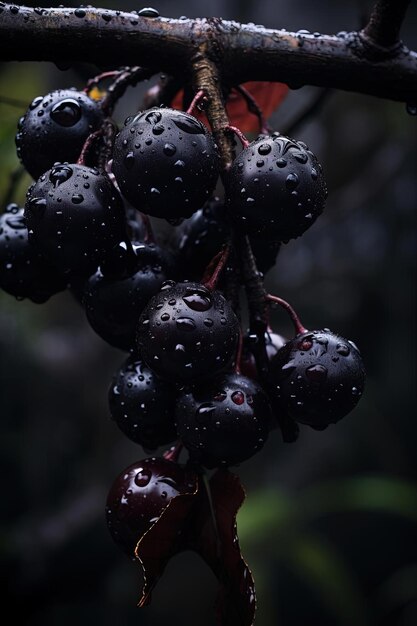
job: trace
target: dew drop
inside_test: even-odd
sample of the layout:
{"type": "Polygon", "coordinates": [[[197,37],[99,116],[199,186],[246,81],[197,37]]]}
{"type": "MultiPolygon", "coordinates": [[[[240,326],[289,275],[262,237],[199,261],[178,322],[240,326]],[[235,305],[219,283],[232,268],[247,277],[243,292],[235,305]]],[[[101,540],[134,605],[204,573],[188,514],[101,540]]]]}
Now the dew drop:
{"type": "Polygon", "coordinates": [[[158,135],[162,134],[165,131],[165,127],[161,124],[155,124],[152,130],[153,134],[158,135]]]}
{"type": "Polygon", "coordinates": [[[138,15],[142,17],[154,18],[158,18],[160,14],[157,10],[151,7],[145,7],[138,11],[138,15]]]}
{"type": "Polygon", "coordinates": [[[285,183],[286,187],[290,190],[294,190],[298,185],[299,183],[299,179],[296,173],[289,173],[287,177],[285,183]]]}
{"type": "Polygon", "coordinates": [[[74,12],[74,15],[79,18],[83,18],[86,16],[86,12],[85,10],[81,8],[76,8],[74,12]]]}
{"type": "Polygon", "coordinates": [[[181,130],[187,133],[192,134],[205,134],[205,130],[203,125],[199,122],[190,116],[183,114],[173,119],[174,124],[181,130]]]}
{"type": "Polygon", "coordinates": [[[134,479],[135,484],[139,487],[144,487],[148,485],[151,479],[152,475],[153,474],[149,471],[140,468],[134,479]]]}
{"type": "Polygon", "coordinates": [[[161,320],[164,321],[168,321],[170,319],[170,315],[167,313],[163,313],[161,316],[161,320]]]}
{"type": "Polygon", "coordinates": [[[286,159],[281,158],[277,160],[276,163],[278,167],[282,168],[286,167],[287,163],[286,159]]]}
{"type": "Polygon", "coordinates": [[[181,317],[176,320],[176,326],[179,330],[183,331],[190,332],[195,330],[196,326],[195,322],[190,318],[186,317],[181,317]]]}
{"type": "Polygon", "coordinates": [[[134,153],[131,151],[127,153],[124,158],[124,164],[127,170],[128,169],[132,169],[132,168],[134,165],[135,160],[134,153]]]}
{"type": "Polygon", "coordinates": [[[350,349],[348,345],[339,343],[336,347],[336,352],[342,356],[348,356],[350,353],[350,349]]]}
{"type": "Polygon", "coordinates": [[[65,182],[70,178],[71,178],[73,174],[73,170],[70,166],[66,165],[59,165],[52,168],[49,177],[50,180],[53,184],[55,188],[65,182]]]}
{"type": "Polygon", "coordinates": [[[72,203],[77,204],[81,204],[84,200],[84,196],[81,194],[74,194],[71,199],[72,203]]]}
{"type": "Polygon", "coordinates": [[[304,164],[307,162],[308,158],[307,154],[304,152],[296,150],[293,150],[292,153],[294,157],[299,163],[304,164]]]}
{"type": "Polygon", "coordinates": [[[258,153],[265,156],[271,152],[271,145],[267,143],[262,143],[258,148],[258,153]]]}
{"type": "Polygon", "coordinates": [[[212,305],[211,298],[209,293],[205,293],[197,290],[189,290],[186,294],[182,299],[190,309],[201,312],[206,311],[210,309],[212,305]]]}
{"type": "Polygon", "coordinates": [[[157,111],[151,111],[145,116],[145,120],[149,123],[152,124],[156,124],[161,120],[162,116],[161,112],[157,111]]]}
{"type": "Polygon", "coordinates": [[[50,112],[50,116],[53,121],[63,127],[72,127],[81,119],[82,111],[80,104],[76,100],[68,98],[63,100],[55,105],[50,112]]]}
{"type": "Polygon", "coordinates": [[[176,152],[176,147],[171,143],[167,143],[164,145],[163,152],[166,156],[173,156],[176,152]]]}
{"type": "Polygon", "coordinates": [[[312,168],[311,171],[311,177],[314,181],[315,180],[318,178],[318,173],[316,169],[314,168],[312,168]]]}
{"type": "Polygon", "coordinates": [[[237,405],[241,405],[244,403],[245,399],[244,393],[241,391],[235,391],[231,396],[232,401],[237,405]]]}
{"type": "Polygon", "coordinates": [[[318,364],[317,365],[313,365],[307,368],[305,373],[306,373],[307,378],[313,382],[319,383],[323,382],[327,377],[327,368],[322,365],[318,364]]]}

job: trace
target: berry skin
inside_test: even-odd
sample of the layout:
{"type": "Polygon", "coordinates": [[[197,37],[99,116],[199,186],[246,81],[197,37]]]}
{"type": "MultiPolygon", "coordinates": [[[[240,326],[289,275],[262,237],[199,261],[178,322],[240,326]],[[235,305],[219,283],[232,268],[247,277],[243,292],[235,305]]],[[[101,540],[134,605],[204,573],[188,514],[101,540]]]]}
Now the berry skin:
{"type": "Polygon", "coordinates": [[[17,204],[11,204],[6,208],[6,212],[0,216],[0,288],[19,299],[28,298],[37,303],[44,303],[54,294],[66,288],[66,280],[53,268],[45,260],[28,242],[28,234],[23,215],[23,208],[19,208],[17,204]]]}
{"type": "Polygon", "coordinates": [[[262,448],[267,438],[272,422],[272,413],[268,398],[260,386],[256,382],[235,373],[228,373],[194,386],[180,395],[177,402],[176,417],[178,434],[182,442],[189,452],[191,460],[208,468],[235,465],[248,459],[262,448]]]}
{"type": "MultiPolygon", "coordinates": [[[[257,336],[248,334],[243,337],[242,353],[239,365],[241,374],[254,380],[258,380],[258,375],[255,358],[251,350],[251,346],[253,347],[252,341],[257,342],[257,336]]],[[[275,356],[280,348],[284,346],[287,340],[280,335],[272,332],[265,332],[265,344],[267,355],[269,362],[275,356]]]]}
{"type": "Polygon", "coordinates": [[[176,283],[168,281],[143,312],[138,325],[138,349],[143,359],[156,374],[172,382],[185,383],[213,375],[229,366],[236,350],[239,333],[238,321],[230,305],[218,291],[210,291],[200,283],[176,283]]]}
{"type": "Polygon", "coordinates": [[[25,168],[34,179],[38,178],[57,162],[76,162],[80,154],[87,137],[101,126],[104,117],[99,105],[85,94],[74,89],[66,89],[52,92],[43,97],[39,96],[33,100],[26,113],[19,121],[18,130],[16,137],[17,154],[25,168]]]}
{"type": "MultiPolygon", "coordinates": [[[[217,198],[212,198],[188,220],[184,222],[174,230],[174,245],[180,255],[179,259],[183,268],[183,274],[190,279],[197,280],[201,279],[208,264],[230,237],[232,233],[224,203],[217,198]]],[[[274,266],[280,247],[280,243],[270,242],[261,242],[250,237],[250,241],[255,258],[258,270],[264,274],[274,266]]]]}
{"type": "Polygon", "coordinates": [[[189,114],[166,108],[153,108],[126,120],[126,125],[117,136],[115,142],[112,168],[122,194],[136,208],[150,215],[171,220],[189,216],[201,207],[214,190],[218,176],[220,163],[217,149],[212,137],[203,124],[189,114]]]}
{"type": "Polygon", "coordinates": [[[127,437],[147,450],[153,450],[160,446],[170,443],[177,438],[177,434],[174,422],[175,400],[176,394],[175,389],[166,382],[156,377],[154,373],[141,361],[131,357],[123,365],[115,376],[109,391],[109,402],[111,415],[121,430],[127,437]]]}
{"type": "Polygon", "coordinates": [[[260,237],[265,241],[277,241],[286,242],[303,234],[323,211],[327,191],[321,167],[317,159],[304,143],[282,136],[263,137],[253,142],[235,159],[226,182],[226,201],[230,218],[239,229],[256,237],[260,237]]]}
{"type": "MultiPolygon", "coordinates": [[[[132,245],[134,256],[133,262],[129,259],[130,266],[127,272],[117,276],[103,275],[103,268],[98,269],[87,281],[84,293],[84,304],[88,320],[95,332],[111,345],[122,350],[130,351],[134,348],[137,325],[140,315],[150,300],[159,290],[163,282],[173,275],[174,267],[174,261],[171,255],[154,244],[135,243],[132,245]]],[[[109,265],[114,267],[114,263],[108,262],[109,265]]]]}
{"type": "Polygon", "coordinates": [[[195,473],[174,462],[159,458],[149,458],[137,462],[126,468],[117,478],[111,488],[107,498],[106,511],[107,525],[114,541],[133,559],[135,558],[135,549],[139,540],[148,529],[154,524],[173,498],[180,495],[195,493],[197,488],[197,477],[195,473]]]}
{"type": "Polygon", "coordinates": [[[280,349],[271,362],[271,376],[278,389],[282,404],[289,416],[301,423],[307,424],[317,429],[323,429],[331,423],[335,423],[349,413],[357,404],[363,392],[365,380],[365,372],[361,356],[356,346],[351,342],[326,329],[307,332],[297,336],[280,349]]]}
{"type": "Polygon", "coordinates": [[[29,233],[29,242],[55,266],[65,273],[92,273],[108,253],[121,241],[126,239],[126,227],[124,210],[120,196],[106,174],[95,169],[76,164],[58,164],[39,178],[28,191],[25,209],[25,218],[29,233]]]}

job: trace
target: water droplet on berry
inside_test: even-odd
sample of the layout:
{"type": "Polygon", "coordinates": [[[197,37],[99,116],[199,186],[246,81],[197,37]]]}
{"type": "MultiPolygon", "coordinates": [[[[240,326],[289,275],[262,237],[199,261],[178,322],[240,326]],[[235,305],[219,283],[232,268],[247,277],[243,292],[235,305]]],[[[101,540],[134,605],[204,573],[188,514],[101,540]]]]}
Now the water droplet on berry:
{"type": "Polygon", "coordinates": [[[211,298],[209,293],[205,293],[197,290],[187,290],[186,294],[182,299],[190,309],[201,312],[206,311],[210,309],[212,305],[211,298]]]}
{"type": "Polygon", "coordinates": [[[131,151],[127,153],[124,158],[124,164],[127,170],[128,169],[132,169],[132,168],[134,165],[135,160],[134,153],[131,151]]]}
{"type": "Polygon", "coordinates": [[[262,155],[266,155],[270,153],[271,151],[271,145],[267,143],[262,143],[258,148],[258,153],[262,155]]]}
{"type": "Polygon", "coordinates": [[[189,116],[184,114],[180,115],[173,119],[174,124],[183,131],[190,134],[205,134],[205,129],[203,125],[199,122],[193,118],[189,116]]]}
{"type": "Polygon", "coordinates": [[[299,179],[296,173],[290,173],[287,177],[285,182],[287,189],[292,190],[293,190],[297,187],[299,183],[299,179]]]}
{"type": "Polygon", "coordinates": [[[173,156],[176,152],[176,147],[171,143],[166,143],[164,146],[163,151],[165,155],[169,156],[173,156]]]}
{"type": "Polygon", "coordinates": [[[348,356],[350,353],[350,349],[348,345],[339,343],[338,345],[337,343],[336,349],[337,353],[343,356],[348,356]]]}
{"type": "Polygon", "coordinates": [[[46,209],[46,207],[47,203],[45,198],[43,198],[35,197],[30,200],[29,205],[29,210],[37,217],[42,217],[46,209]]]}
{"type": "Polygon", "coordinates": [[[76,100],[68,98],[56,104],[52,109],[50,113],[50,116],[53,121],[63,127],[72,127],[81,119],[82,111],[80,104],[76,100]]]}
{"type": "Polygon", "coordinates": [[[152,124],[156,124],[161,120],[162,116],[161,112],[157,111],[151,111],[145,116],[145,120],[149,123],[152,124]]]}
{"type": "Polygon", "coordinates": [[[150,481],[152,476],[152,472],[140,468],[138,472],[135,477],[134,481],[137,486],[142,488],[148,485],[150,481]]]}
{"type": "Polygon", "coordinates": [[[49,177],[50,180],[53,184],[55,188],[57,187],[69,179],[73,174],[73,170],[70,166],[66,165],[59,165],[52,168],[49,177]]]}
{"type": "Polygon", "coordinates": [[[190,318],[186,317],[181,317],[176,320],[176,325],[179,330],[184,331],[190,332],[194,330],[195,330],[196,326],[194,321],[190,318]]]}
{"type": "Polygon", "coordinates": [[[313,382],[321,383],[326,379],[327,375],[327,368],[322,365],[318,364],[317,365],[313,365],[307,368],[305,373],[306,373],[307,378],[313,382]]]}
{"type": "Polygon", "coordinates": [[[308,158],[307,154],[304,152],[293,150],[292,153],[294,157],[299,163],[304,164],[307,162],[308,158]]]}
{"type": "Polygon", "coordinates": [[[285,159],[281,158],[277,160],[276,163],[278,167],[282,168],[286,167],[287,163],[287,161],[285,159]]]}
{"type": "Polygon", "coordinates": [[[168,321],[170,319],[170,315],[167,313],[163,313],[161,316],[161,320],[164,321],[168,321]]]}
{"type": "Polygon", "coordinates": [[[245,399],[244,393],[240,391],[235,391],[231,396],[232,401],[237,405],[241,405],[244,403],[245,399]]]}
{"type": "Polygon", "coordinates": [[[227,397],[227,395],[225,391],[223,390],[221,390],[217,392],[213,399],[216,401],[221,402],[223,402],[227,397]]]}
{"type": "Polygon", "coordinates": [[[33,100],[29,106],[29,109],[32,110],[39,106],[42,101],[43,101],[43,97],[42,96],[38,96],[33,100]]]}
{"type": "Polygon", "coordinates": [[[156,124],[153,128],[152,130],[153,134],[158,135],[162,134],[165,130],[165,127],[161,124],[156,124]]]}
{"type": "Polygon", "coordinates": [[[311,171],[311,178],[314,180],[316,180],[318,176],[318,173],[316,169],[314,168],[312,168],[311,171]]]}
{"type": "Polygon", "coordinates": [[[81,204],[84,200],[84,196],[81,194],[74,194],[71,199],[74,204],[81,204]]]}

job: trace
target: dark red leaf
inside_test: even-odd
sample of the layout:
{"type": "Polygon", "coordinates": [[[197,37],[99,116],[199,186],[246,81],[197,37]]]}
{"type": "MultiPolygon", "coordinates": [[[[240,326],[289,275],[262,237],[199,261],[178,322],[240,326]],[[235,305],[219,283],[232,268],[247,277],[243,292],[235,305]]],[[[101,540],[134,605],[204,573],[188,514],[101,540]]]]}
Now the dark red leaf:
{"type": "Polygon", "coordinates": [[[143,607],[151,602],[151,592],[162,575],[170,558],[185,548],[185,537],[183,533],[185,522],[194,504],[198,490],[198,485],[196,479],[194,491],[176,496],[172,498],[155,523],[142,536],[136,545],[135,554],[142,566],[144,579],[138,606],[143,607]]]}
{"type": "Polygon", "coordinates": [[[209,481],[210,491],[216,522],[214,522],[207,493],[203,485],[200,485],[198,501],[198,507],[194,510],[189,532],[188,547],[196,551],[203,558],[213,571],[219,582],[219,590],[216,604],[218,625],[223,626],[252,626],[256,608],[256,602],[254,582],[251,572],[242,557],[237,534],[236,517],[238,511],[245,498],[245,494],[238,477],[227,470],[218,470],[209,481]]]}
{"type": "MultiPolygon", "coordinates": [[[[289,90],[288,86],[282,83],[259,81],[243,83],[242,85],[256,101],[263,114],[266,119],[277,109],[286,96],[289,90]]],[[[237,127],[243,132],[260,132],[259,121],[256,116],[248,110],[248,106],[243,96],[235,90],[232,90],[227,101],[226,108],[231,125],[237,127]]],[[[171,105],[174,109],[183,110],[183,99],[184,93],[182,89],[176,95],[171,105]]],[[[204,113],[200,113],[196,110],[195,116],[208,126],[207,119],[204,113]]]]}

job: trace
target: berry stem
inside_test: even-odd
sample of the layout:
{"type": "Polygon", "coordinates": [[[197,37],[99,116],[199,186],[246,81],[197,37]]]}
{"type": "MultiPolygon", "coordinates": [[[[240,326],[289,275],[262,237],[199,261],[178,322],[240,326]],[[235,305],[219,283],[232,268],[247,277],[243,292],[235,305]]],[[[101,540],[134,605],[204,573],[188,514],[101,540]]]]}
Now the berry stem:
{"type": "Polygon", "coordinates": [[[242,329],[240,329],[237,350],[236,354],[235,373],[240,375],[241,371],[240,366],[242,354],[243,346],[243,336],[242,329]]]}
{"type": "Polygon", "coordinates": [[[98,162],[100,168],[109,173],[110,169],[109,161],[110,161],[112,155],[115,137],[117,132],[117,128],[111,118],[106,118],[103,123],[102,127],[103,137],[103,142],[101,147],[100,145],[100,152],[98,162]]]}
{"type": "Polygon", "coordinates": [[[226,244],[220,252],[213,258],[208,267],[203,278],[202,283],[206,288],[212,291],[216,288],[220,275],[226,264],[228,259],[231,247],[230,244],[226,244]],[[212,270],[210,277],[206,277],[211,271],[212,270]],[[214,265],[214,269],[212,269],[214,265]]]}
{"type": "Polygon", "coordinates": [[[193,115],[196,108],[198,108],[203,104],[206,97],[204,90],[200,89],[195,95],[187,110],[187,114],[193,115]]]}
{"type": "Polygon", "coordinates": [[[276,296],[269,294],[266,295],[266,300],[278,304],[287,311],[294,325],[295,330],[297,335],[306,333],[308,331],[302,324],[297,314],[291,305],[286,301],[276,296]]]}
{"type": "Polygon", "coordinates": [[[214,506],[210,485],[206,472],[203,469],[200,475],[203,485],[204,485],[208,501],[212,520],[215,534],[216,538],[216,544],[217,558],[220,558],[222,553],[222,545],[216,516],[216,512],[214,506]]]}
{"type": "Polygon", "coordinates": [[[236,127],[231,125],[227,125],[224,129],[225,131],[229,131],[230,133],[234,133],[239,139],[241,143],[243,148],[246,149],[250,144],[249,140],[248,140],[242,132],[241,130],[236,127]]]}
{"type": "Polygon", "coordinates": [[[110,78],[114,78],[122,74],[124,70],[116,70],[112,71],[107,71],[100,74],[88,80],[84,89],[83,92],[87,94],[103,80],[110,78]]]}
{"type": "Polygon", "coordinates": [[[99,129],[88,136],[84,144],[77,162],[78,165],[85,165],[86,158],[97,138],[102,135],[102,129],[99,129]]]}
{"type": "Polygon", "coordinates": [[[264,134],[270,134],[271,130],[264,115],[262,110],[258,104],[255,98],[251,95],[249,91],[241,85],[239,85],[233,88],[245,99],[247,105],[248,111],[252,113],[257,116],[259,122],[260,132],[264,134]]]}
{"type": "Polygon", "coordinates": [[[114,108],[119,99],[123,96],[128,86],[134,86],[138,83],[151,77],[154,73],[154,71],[149,69],[138,66],[128,67],[118,75],[114,82],[110,85],[105,96],[101,102],[101,108],[107,115],[111,115],[114,108]]]}
{"type": "Polygon", "coordinates": [[[183,445],[181,441],[178,441],[177,443],[164,453],[163,454],[163,458],[166,460],[176,463],[178,463],[179,458],[182,450],[183,449],[183,445]]]}
{"type": "Polygon", "coordinates": [[[145,227],[146,233],[145,243],[149,244],[151,243],[155,243],[155,237],[151,221],[149,215],[146,214],[141,212],[141,216],[145,227]]]}

